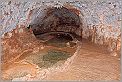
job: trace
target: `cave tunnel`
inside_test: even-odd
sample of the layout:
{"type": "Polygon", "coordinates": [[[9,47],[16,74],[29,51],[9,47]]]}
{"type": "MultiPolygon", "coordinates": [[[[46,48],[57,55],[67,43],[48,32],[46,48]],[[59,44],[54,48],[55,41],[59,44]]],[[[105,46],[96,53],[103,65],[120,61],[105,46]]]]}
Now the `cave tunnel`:
{"type": "MultiPolygon", "coordinates": [[[[29,25],[29,27],[28,28],[32,30],[34,35],[39,39],[39,38],[41,39],[42,37],[40,36],[44,36],[45,33],[54,33],[56,34],[65,33],[63,34],[67,33],[65,34],[69,33],[71,36],[75,37],[73,39],[75,38],[81,41],[82,39],[82,22],[78,14],[75,13],[77,12],[72,11],[72,10],[65,7],[58,8],[56,7],[51,7],[53,8],[48,8],[46,12],[44,17],[43,17],[41,21],[34,22],[34,23],[29,25]],[[79,30],[81,31],[81,34],[79,35],[76,33],[78,29],[79,30]]],[[[33,21],[39,20],[39,18],[35,18],[35,20],[33,21]]],[[[66,37],[65,35],[64,37],[66,37]]]]}
{"type": "Polygon", "coordinates": [[[22,80],[26,81],[45,80],[72,80],[89,81],[87,80],[94,81],[99,81],[104,80],[106,81],[111,80],[115,80],[120,81],[120,68],[121,52],[120,54],[121,48],[121,34],[120,29],[121,25],[119,25],[121,21],[120,17],[119,6],[121,6],[119,0],[103,1],[105,2],[99,1],[88,1],[90,2],[85,1],[67,2],[63,3],[50,1],[51,2],[36,2],[32,0],[32,4],[30,1],[21,3],[23,2],[17,3],[19,2],[10,1],[6,3],[1,4],[2,14],[0,22],[1,22],[2,29],[0,33],[1,37],[2,54],[1,57],[1,65],[2,79],[5,80],[18,81],[22,80]]]}

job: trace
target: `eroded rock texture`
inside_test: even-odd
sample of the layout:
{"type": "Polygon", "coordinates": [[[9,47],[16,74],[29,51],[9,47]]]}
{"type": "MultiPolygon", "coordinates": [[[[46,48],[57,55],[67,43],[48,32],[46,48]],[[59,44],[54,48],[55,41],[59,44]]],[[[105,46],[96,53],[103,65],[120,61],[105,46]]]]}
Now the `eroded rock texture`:
{"type": "MultiPolygon", "coordinates": [[[[37,2],[17,1],[17,2],[12,0],[10,4],[8,1],[0,3],[1,8],[0,25],[0,30],[1,28],[0,34],[1,36],[5,34],[7,32],[12,30],[17,27],[17,24],[20,28],[20,25],[24,25],[26,28],[31,22],[32,26],[35,22],[40,21],[42,21],[42,18],[46,16],[44,15],[47,11],[46,9],[50,7],[60,7],[64,6],[69,9],[73,7],[74,8],[79,11],[77,13],[79,14],[80,18],[83,18],[83,31],[82,34],[83,38],[89,39],[91,41],[97,44],[105,45],[107,46],[109,51],[112,52],[118,53],[118,50],[120,54],[120,52],[121,44],[120,46],[121,40],[121,29],[120,31],[122,21],[121,14],[122,1],[120,0],[111,0],[107,1],[101,0],[97,0],[93,1],[79,1],[75,2],[72,1],[64,3],[62,2],[54,2],[56,1],[48,2],[49,1],[41,2],[37,2]],[[38,18],[39,17],[40,17],[39,20],[35,21],[34,19],[38,18]],[[83,17],[82,16],[83,13],[83,17]]],[[[75,32],[78,34],[81,35],[81,30],[79,30],[75,32]]],[[[74,9],[73,11],[75,11],[74,9]]]]}
{"type": "MultiPolygon", "coordinates": [[[[57,39],[57,43],[55,43],[56,39],[55,38],[54,40],[54,44],[52,40],[52,44],[54,45],[50,45],[51,41],[45,43],[41,42],[36,38],[35,37],[28,29],[22,26],[20,27],[22,28],[17,28],[10,32],[5,33],[4,37],[2,39],[2,50],[1,63],[2,69],[1,67],[2,73],[2,79],[6,80],[16,78],[22,77],[28,74],[31,74],[33,77],[38,72],[36,67],[39,66],[39,70],[41,67],[41,69],[45,67],[50,68],[48,67],[53,66],[59,62],[59,58],[62,61],[66,61],[67,57],[70,57],[75,53],[77,46],[76,44],[74,45],[71,44],[70,40],[67,41],[63,40],[60,43],[57,39]],[[43,56],[47,54],[48,56],[45,57],[49,57],[50,60],[50,55],[49,53],[51,53],[51,59],[52,58],[54,57],[54,61],[53,58],[52,61],[55,63],[50,62],[51,60],[47,62],[45,58],[43,60],[43,56]],[[69,54],[71,56],[67,56],[65,53],[66,58],[65,60],[64,56],[61,58],[60,57],[63,52],[64,54],[64,52],[69,54]],[[53,56],[53,55],[57,55],[57,57],[53,56]],[[57,44],[61,43],[60,44],[60,45],[57,44]],[[48,51],[52,50],[51,51],[51,52],[48,51]],[[52,54],[53,51],[54,54],[52,54]],[[57,54],[58,51],[58,56],[57,54]],[[68,42],[68,46],[67,44],[68,42]]],[[[45,38],[47,38],[48,39],[50,37],[45,36],[45,38]]],[[[62,37],[65,38],[66,38],[66,36],[62,37]]],[[[53,39],[54,37],[56,38],[54,35],[53,39]]]]}

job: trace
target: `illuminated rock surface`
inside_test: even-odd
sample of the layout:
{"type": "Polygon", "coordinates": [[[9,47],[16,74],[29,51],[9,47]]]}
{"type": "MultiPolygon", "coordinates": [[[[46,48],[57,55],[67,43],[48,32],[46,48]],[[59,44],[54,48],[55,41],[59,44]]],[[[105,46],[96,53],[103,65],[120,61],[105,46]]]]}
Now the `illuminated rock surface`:
{"type": "MultiPolygon", "coordinates": [[[[1,8],[0,25],[0,30],[1,28],[0,34],[2,40],[1,45],[2,43],[2,70],[3,76],[2,74],[3,79],[24,80],[120,80],[120,61],[121,39],[121,29],[120,31],[122,19],[121,17],[122,1],[120,0],[114,0],[106,1],[98,0],[100,1],[95,0],[97,1],[80,1],[68,3],[56,2],[35,2],[37,1],[28,2],[24,1],[20,2],[8,1],[4,2],[4,1],[0,4],[1,8]],[[75,26],[70,26],[67,28],[74,28],[71,30],[75,30],[75,34],[76,33],[84,38],[81,45],[77,40],[71,41],[71,39],[66,41],[66,38],[65,40],[61,39],[61,35],[60,34],[58,39],[57,36],[58,32],[55,36],[49,36],[49,34],[42,37],[40,38],[45,41],[42,42],[33,35],[32,30],[28,30],[27,28],[30,24],[34,24],[35,22],[42,21],[48,8],[54,7],[61,8],[63,7],[61,6],[65,7],[79,15],[79,18],[83,19],[82,21],[83,27],[83,31],[81,35],[81,28],[80,28],[76,31],[74,27],[75,26]],[[64,60],[58,61],[58,62],[54,64],[46,63],[46,69],[40,62],[42,61],[35,61],[39,58],[41,59],[43,55],[48,54],[46,53],[51,50],[54,50],[59,51],[66,52],[70,53],[70,57],[64,56],[67,58],[64,60]],[[40,19],[38,20],[34,20],[38,18],[40,19]]],[[[58,30],[61,30],[69,31],[69,29],[66,29],[64,25],[62,30],[62,27],[63,26],[59,26],[58,30]]],[[[47,24],[45,19],[45,27],[49,25],[47,24]]]]}
{"type": "Polygon", "coordinates": [[[120,60],[116,57],[111,56],[104,46],[94,45],[96,44],[91,43],[86,40],[83,40],[82,44],[78,44],[79,47],[78,47],[76,51],[76,46],[72,47],[64,47],[46,46],[44,43],[44,45],[29,32],[28,29],[23,28],[17,28],[17,29],[14,30],[10,32],[12,34],[6,33],[4,38],[2,38],[3,55],[2,56],[2,69],[3,77],[4,79],[23,80],[119,80],[120,78],[120,60]],[[47,54],[47,57],[45,54],[46,59],[44,57],[44,60],[47,60],[49,61],[45,64],[40,61],[40,57],[42,61],[45,53],[50,52],[50,50],[55,50],[52,52],[55,53],[55,57],[53,58],[53,56],[54,54],[52,54],[52,58],[47,54]],[[64,56],[63,55],[63,59],[60,56],[57,60],[56,56],[57,52],[60,54],[62,54],[65,52],[72,54],[68,59],[68,53],[66,57],[64,56]],[[58,63],[52,64],[48,62],[51,61],[54,61],[51,59],[53,59],[58,63]],[[19,32],[20,29],[22,30],[23,29],[23,31],[24,32],[20,33],[19,32]],[[59,60],[64,60],[59,62],[56,61],[59,60]],[[60,51],[62,52],[59,53],[59,50],[60,51]],[[15,34],[13,33],[18,32],[15,34]],[[10,35],[11,35],[13,36],[10,37],[10,35]],[[19,41],[20,39],[20,42],[16,42],[19,41]],[[14,43],[12,42],[13,40],[14,42],[14,43]],[[13,53],[12,51],[13,49],[13,53]],[[45,67],[46,65],[46,69],[45,67]]]}

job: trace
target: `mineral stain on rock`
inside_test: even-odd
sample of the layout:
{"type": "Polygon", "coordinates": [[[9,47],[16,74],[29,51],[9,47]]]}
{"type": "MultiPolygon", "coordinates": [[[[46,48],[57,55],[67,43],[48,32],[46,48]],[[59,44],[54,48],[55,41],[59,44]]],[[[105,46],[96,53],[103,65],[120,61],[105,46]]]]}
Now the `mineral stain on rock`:
{"type": "Polygon", "coordinates": [[[49,50],[47,54],[43,56],[43,61],[46,62],[51,62],[49,63],[54,64],[58,62],[58,61],[62,61],[67,59],[68,58],[72,56],[72,55],[69,54],[71,53],[60,51],[54,50],[50,50],[50,52],[49,50]]]}
{"type": "Polygon", "coordinates": [[[41,68],[48,68],[54,65],[59,62],[63,62],[59,64],[63,64],[68,58],[72,56],[72,54],[66,51],[64,51],[53,49],[52,51],[51,49],[46,52],[44,53],[39,53],[34,55],[32,54],[24,58],[24,61],[29,61],[27,62],[33,63],[37,65],[41,68]]]}

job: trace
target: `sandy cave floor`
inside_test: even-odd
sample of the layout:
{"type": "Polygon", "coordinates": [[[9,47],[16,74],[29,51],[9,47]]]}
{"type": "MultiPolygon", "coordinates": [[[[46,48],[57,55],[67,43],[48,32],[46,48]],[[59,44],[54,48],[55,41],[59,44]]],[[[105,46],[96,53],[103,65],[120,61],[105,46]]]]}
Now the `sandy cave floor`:
{"type": "Polygon", "coordinates": [[[81,51],[80,49],[80,54],[79,54],[74,58],[73,62],[69,67],[67,71],[55,73],[51,75],[46,77],[45,80],[120,80],[120,60],[117,59],[119,58],[114,57],[107,53],[107,52],[104,47],[100,47],[97,45],[92,44],[87,42],[88,41],[83,41],[81,51]]]}
{"type": "MultiPolygon", "coordinates": [[[[104,46],[96,45],[92,43],[87,41],[88,40],[83,39],[80,51],[80,53],[76,55],[76,56],[73,60],[71,64],[70,63],[67,69],[63,71],[54,72],[51,74],[47,74],[45,78],[42,79],[45,80],[120,80],[120,61],[118,57],[111,56],[107,51],[105,47],[104,46]]],[[[21,60],[21,57],[19,60],[19,56],[17,59],[18,54],[25,51],[29,48],[30,50],[25,53],[25,56],[28,53],[32,52],[35,53],[42,49],[42,45],[38,43],[39,42],[34,40],[36,39],[31,37],[26,38],[27,41],[25,41],[25,39],[24,33],[22,29],[16,29],[21,33],[17,35],[16,35],[16,31],[15,29],[15,34],[12,35],[17,37],[8,37],[12,34],[6,35],[7,38],[5,39],[1,39],[4,41],[2,42],[4,49],[3,48],[4,52],[3,50],[4,55],[2,61],[3,61],[2,66],[3,66],[2,69],[3,70],[9,69],[9,67],[12,68],[14,66],[16,66],[16,64],[13,64],[13,62],[17,62],[21,60]],[[16,49],[16,52],[12,52],[10,53],[8,50],[9,48],[13,50],[14,49],[16,49]],[[24,44],[29,44],[24,46],[18,44],[19,40],[21,44],[21,42],[24,42],[24,44]],[[11,39],[12,39],[14,43],[8,41],[11,39]],[[14,45],[14,46],[11,44],[16,44],[17,46],[14,45]],[[28,41],[30,40],[31,38],[31,42],[28,41]],[[20,47],[21,48],[16,48],[16,47],[20,47]],[[32,49],[32,45],[34,45],[33,47],[32,49]],[[9,52],[9,56],[7,53],[9,52]],[[8,49],[6,48],[7,46],[8,48],[8,49]],[[39,48],[37,47],[40,46],[39,48]],[[5,63],[8,62],[7,64],[5,63]],[[20,39],[17,39],[18,38],[20,39]],[[33,50],[35,51],[32,51],[33,50]]],[[[74,49],[70,49],[68,50],[72,52],[70,53],[74,53],[74,49]]],[[[29,70],[30,70],[29,66],[31,67],[31,65],[27,65],[27,67],[25,64],[25,68],[27,68],[28,66],[29,70]]],[[[20,67],[16,67],[18,68],[17,69],[21,69],[20,67]]],[[[12,70],[11,70],[8,72],[12,72],[12,70]]],[[[67,50],[69,49],[65,49],[63,50],[67,50]]],[[[24,57],[23,55],[22,59],[24,57]]],[[[13,69],[15,70],[17,68],[13,69]]],[[[24,65],[22,65],[23,66],[24,68],[24,65]]],[[[30,35],[29,33],[28,35],[30,35]]],[[[32,74],[34,74],[33,72],[32,74]]],[[[19,66],[19,63],[18,65],[19,66]]],[[[32,67],[33,69],[33,66],[32,67]]]]}

